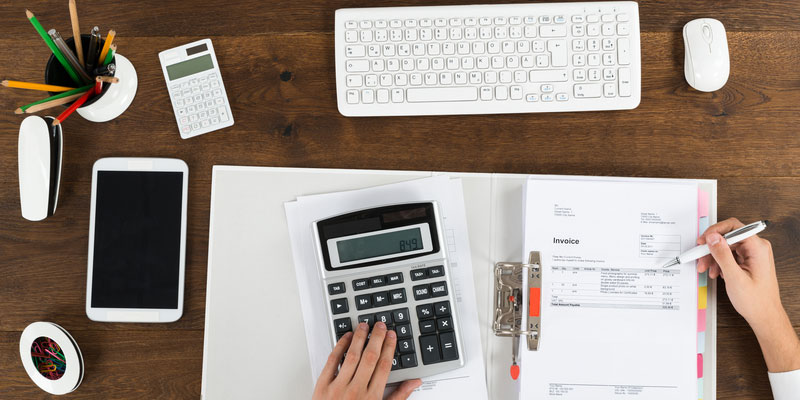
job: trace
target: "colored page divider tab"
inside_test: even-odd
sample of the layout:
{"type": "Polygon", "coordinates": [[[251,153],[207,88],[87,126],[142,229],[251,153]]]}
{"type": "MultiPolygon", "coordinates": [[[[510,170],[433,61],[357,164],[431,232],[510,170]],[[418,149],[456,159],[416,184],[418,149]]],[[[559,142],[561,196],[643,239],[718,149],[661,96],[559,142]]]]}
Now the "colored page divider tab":
{"type": "Polygon", "coordinates": [[[707,286],[703,286],[698,288],[698,308],[699,310],[703,310],[707,308],[707,293],[708,289],[707,286]]]}
{"type": "Polygon", "coordinates": [[[701,331],[703,332],[698,332],[697,337],[697,353],[704,353],[705,347],[705,335],[706,335],[705,331],[701,331]]]}
{"type": "Polygon", "coordinates": [[[698,400],[702,400],[703,399],[704,387],[704,378],[698,378],[697,383],[698,381],[698,400]]]}
{"type": "Polygon", "coordinates": [[[697,354],[697,371],[698,369],[697,375],[698,373],[697,378],[703,378],[703,354],[697,354]]]}
{"type": "Polygon", "coordinates": [[[705,331],[706,323],[706,311],[707,310],[703,309],[702,310],[698,310],[697,318],[698,332],[702,332],[705,331]]]}

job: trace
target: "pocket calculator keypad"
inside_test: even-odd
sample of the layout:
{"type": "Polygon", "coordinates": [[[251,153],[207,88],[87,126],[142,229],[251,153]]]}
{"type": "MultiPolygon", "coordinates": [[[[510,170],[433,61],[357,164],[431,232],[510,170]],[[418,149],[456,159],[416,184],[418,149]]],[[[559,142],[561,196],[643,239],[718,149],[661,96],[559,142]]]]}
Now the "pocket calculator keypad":
{"type": "Polygon", "coordinates": [[[192,135],[202,130],[212,130],[229,126],[230,117],[226,97],[221,87],[218,75],[214,72],[199,75],[194,78],[179,84],[173,84],[169,86],[170,96],[172,100],[174,111],[177,117],[181,134],[186,135],[192,135]]]}

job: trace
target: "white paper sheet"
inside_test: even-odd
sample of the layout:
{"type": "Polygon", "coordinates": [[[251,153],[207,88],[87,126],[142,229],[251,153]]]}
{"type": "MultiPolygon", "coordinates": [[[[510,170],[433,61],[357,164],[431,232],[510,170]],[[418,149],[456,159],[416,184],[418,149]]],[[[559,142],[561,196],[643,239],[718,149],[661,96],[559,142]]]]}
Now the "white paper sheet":
{"type": "Polygon", "coordinates": [[[697,396],[696,365],[697,281],[694,262],[664,270],[659,267],[667,260],[694,246],[697,227],[697,186],[693,183],[657,183],[640,181],[540,180],[531,177],[525,190],[525,216],[524,255],[533,250],[541,251],[543,263],[542,314],[542,333],[539,352],[522,350],[520,399],[691,399],[697,396]]]}
{"type": "Polygon", "coordinates": [[[292,250],[301,302],[313,379],[315,383],[332,348],[327,333],[327,321],[323,290],[314,256],[313,234],[311,228],[313,221],[357,209],[400,202],[435,200],[439,202],[445,227],[445,240],[451,264],[451,276],[461,323],[461,333],[464,344],[465,366],[457,370],[425,378],[421,387],[412,395],[413,399],[440,399],[444,397],[479,399],[487,399],[487,391],[477,311],[463,193],[460,180],[442,176],[433,177],[366,189],[312,196],[303,196],[285,206],[292,246],[292,250]]]}

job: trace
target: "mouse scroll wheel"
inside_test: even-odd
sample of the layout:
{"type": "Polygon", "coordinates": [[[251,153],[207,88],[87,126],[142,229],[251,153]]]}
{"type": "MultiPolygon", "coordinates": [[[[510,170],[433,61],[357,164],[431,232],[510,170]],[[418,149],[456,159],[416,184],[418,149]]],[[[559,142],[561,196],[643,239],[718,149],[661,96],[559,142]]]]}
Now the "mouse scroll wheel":
{"type": "Polygon", "coordinates": [[[704,24],[702,27],[703,38],[706,43],[709,44],[713,41],[713,37],[712,30],[709,24],[704,24]]]}

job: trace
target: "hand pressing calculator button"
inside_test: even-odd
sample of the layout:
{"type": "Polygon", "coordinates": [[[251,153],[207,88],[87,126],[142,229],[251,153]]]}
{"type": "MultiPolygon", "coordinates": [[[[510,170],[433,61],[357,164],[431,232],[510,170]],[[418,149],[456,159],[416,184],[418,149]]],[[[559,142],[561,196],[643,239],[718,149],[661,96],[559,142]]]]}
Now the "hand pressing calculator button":
{"type": "Polygon", "coordinates": [[[397,344],[388,383],[429,376],[459,368],[465,364],[465,358],[459,347],[460,333],[458,314],[448,271],[449,265],[438,207],[435,201],[384,206],[337,215],[314,223],[314,233],[324,293],[328,302],[327,314],[332,345],[347,332],[353,331],[353,324],[366,323],[372,328],[376,322],[382,322],[397,333],[397,344]]]}

